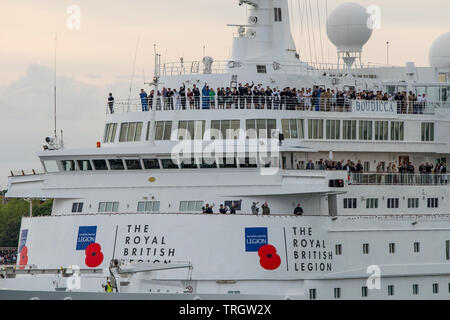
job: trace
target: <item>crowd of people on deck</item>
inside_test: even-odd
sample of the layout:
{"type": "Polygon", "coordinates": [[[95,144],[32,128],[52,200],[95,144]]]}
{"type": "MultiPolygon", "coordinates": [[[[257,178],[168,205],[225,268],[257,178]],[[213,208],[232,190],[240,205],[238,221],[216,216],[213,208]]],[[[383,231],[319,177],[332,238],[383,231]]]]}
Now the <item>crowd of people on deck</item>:
{"type": "MultiPolygon", "coordinates": [[[[240,205],[242,202],[242,200],[237,203],[232,202],[230,206],[224,204],[220,204],[218,212],[214,212],[214,204],[211,205],[207,203],[202,209],[202,214],[216,214],[214,213],[223,214],[236,214],[236,211],[240,211],[240,205]]],[[[270,208],[267,201],[261,205],[261,209],[262,215],[270,215],[270,208]]],[[[296,208],[294,209],[293,214],[298,216],[302,216],[304,212],[302,207],[300,203],[298,203],[296,208]]],[[[259,202],[253,202],[251,209],[253,215],[259,215],[259,202]]]]}
{"type": "MultiPolygon", "coordinates": [[[[201,90],[195,83],[191,88],[186,88],[184,83],[178,90],[164,87],[155,96],[155,90],[151,90],[148,94],[143,88],[139,94],[142,111],[148,111],[152,109],[156,96],[156,110],[237,109],[259,109],[321,111],[350,111],[352,100],[397,102],[397,113],[410,113],[421,114],[428,103],[426,94],[416,94],[412,92],[398,92],[394,94],[389,94],[385,92],[365,90],[361,91],[324,88],[303,88],[299,89],[287,87],[282,89],[266,87],[260,84],[256,85],[252,83],[240,84],[236,87],[222,87],[214,89],[205,83],[201,90]]],[[[114,113],[114,98],[110,92],[108,99],[108,105],[111,113],[114,113]]]]}
{"type": "Polygon", "coordinates": [[[17,255],[16,251],[12,250],[0,250],[0,265],[15,264],[17,260],[17,255]]]}

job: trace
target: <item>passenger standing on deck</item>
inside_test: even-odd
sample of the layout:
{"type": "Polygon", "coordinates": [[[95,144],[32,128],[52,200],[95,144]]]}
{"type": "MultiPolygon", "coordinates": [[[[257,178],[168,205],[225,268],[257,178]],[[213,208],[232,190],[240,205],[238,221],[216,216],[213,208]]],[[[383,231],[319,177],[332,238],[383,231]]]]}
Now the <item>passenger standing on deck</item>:
{"type": "Polygon", "coordinates": [[[262,214],[265,215],[270,215],[270,209],[268,205],[267,200],[262,206],[262,214]]]}
{"type": "Polygon", "coordinates": [[[222,214],[226,214],[227,212],[227,208],[223,206],[225,205],[221,204],[219,209],[219,213],[222,214]]]}
{"type": "Polygon", "coordinates": [[[294,211],[294,215],[298,216],[302,216],[304,212],[302,208],[300,202],[295,209],[294,211]]]}
{"type": "Polygon", "coordinates": [[[251,209],[252,210],[252,214],[254,215],[258,215],[259,209],[257,206],[259,203],[260,202],[253,202],[251,209]]]}
{"type": "Polygon", "coordinates": [[[193,88],[194,104],[195,109],[199,109],[200,107],[200,91],[194,83],[193,88]]]}
{"type": "Polygon", "coordinates": [[[143,90],[145,89],[141,89],[140,96],[142,107],[142,111],[148,111],[147,108],[148,108],[148,104],[147,93],[143,90]]]}
{"type": "Polygon", "coordinates": [[[209,88],[206,83],[205,84],[202,90],[202,109],[209,109],[210,105],[210,101],[209,92],[210,92],[209,88]]]}
{"type": "Polygon", "coordinates": [[[114,98],[112,94],[113,93],[109,93],[108,102],[108,104],[110,111],[111,114],[114,114],[114,98]]]}

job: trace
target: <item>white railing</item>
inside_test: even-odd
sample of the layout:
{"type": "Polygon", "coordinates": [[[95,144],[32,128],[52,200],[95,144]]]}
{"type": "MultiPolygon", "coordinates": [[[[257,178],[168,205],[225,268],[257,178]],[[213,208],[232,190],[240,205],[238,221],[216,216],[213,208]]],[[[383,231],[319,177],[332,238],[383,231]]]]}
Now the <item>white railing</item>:
{"type": "Polygon", "coordinates": [[[423,174],[401,173],[351,173],[349,176],[349,184],[354,185],[384,185],[415,186],[443,186],[448,184],[449,175],[445,174],[423,174]]]}
{"type": "Polygon", "coordinates": [[[36,175],[40,175],[45,173],[43,169],[29,169],[31,170],[26,170],[10,171],[10,177],[23,176],[29,176],[36,175]]]}
{"type": "MultiPolygon", "coordinates": [[[[201,96],[161,97],[156,97],[156,111],[187,110],[225,110],[229,109],[254,110],[282,110],[299,111],[322,112],[352,112],[353,110],[351,105],[353,100],[347,99],[337,99],[307,98],[297,97],[289,98],[277,96],[241,96],[237,95],[225,96],[201,96]]],[[[144,112],[152,110],[155,101],[153,97],[149,97],[142,99],[117,100],[112,103],[107,103],[106,109],[108,114],[134,112],[144,112]]],[[[450,103],[445,104],[430,102],[424,103],[410,102],[397,102],[397,114],[426,114],[431,115],[435,114],[435,109],[444,106],[450,108],[450,103]]]]}

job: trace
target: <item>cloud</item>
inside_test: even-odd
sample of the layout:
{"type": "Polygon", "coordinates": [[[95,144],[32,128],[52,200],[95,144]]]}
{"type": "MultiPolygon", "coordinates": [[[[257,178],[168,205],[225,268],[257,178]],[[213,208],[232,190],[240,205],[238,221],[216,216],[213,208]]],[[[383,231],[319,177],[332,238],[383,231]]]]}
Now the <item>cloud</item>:
{"type": "MultiPolygon", "coordinates": [[[[54,71],[48,67],[37,65],[30,65],[25,76],[7,86],[0,87],[0,144],[1,148],[0,155],[0,187],[4,187],[10,170],[16,170],[40,168],[40,163],[35,153],[41,150],[45,137],[51,135],[53,131],[53,116],[54,96],[53,91],[54,71]]],[[[70,77],[62,76],[57,78],[57,108],[58,130],[63,129],[66,148],[73,148],[94,146],[96,141],[100,139],[103,132],[103,126],[105,119],[105,103],[107,88],[86,84],[75,80],[70,77]]],[[[109,88],[119,88],[124,84],[110,84],[109,88]]]]}

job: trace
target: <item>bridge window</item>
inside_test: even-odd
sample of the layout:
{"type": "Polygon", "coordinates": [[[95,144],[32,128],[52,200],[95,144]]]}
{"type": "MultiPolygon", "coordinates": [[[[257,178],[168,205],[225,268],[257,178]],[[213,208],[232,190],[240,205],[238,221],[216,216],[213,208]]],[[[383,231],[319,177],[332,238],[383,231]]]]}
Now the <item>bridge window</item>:
{"type": "Polygon", "coordinates": [[[104,139],[104,143],[113,143],[115,139],[117,128],[117,123],[110,123],[106,125],[104,139]]]}
{"type": "Polygon", "coordinates": [[[357,138],[357,132],[356,128],[357,122],[356,120],[343,120],[343,139],[346,140],[356,140],[357,138]]]}
{"type": "Polygon", "coordinates": [[[144,202],[138,202],[137,212],[159,212],[160,208],[160,202],[158,201],[146,201],[144,202]]]}
{"type": "Polygon", "coordinates": [[[144,168],[147,170],[156,169],[160,169],[160,165],[158,159],[143,159],[144,168]]]}
{"type": "Polygon", "coordinates": [[[43,162],[45,170],[48,173],[54,173],[59,172],[59,170],[58,165],[56,160],[44,160],[43,162]]]}
{"type": "Polygon", "coordinates": [[[340,120],[327,120],[326,123],[326,139],[329,140],[339,140],[340,138],[340,120]]]}
{"type": "Polygon", "coordinates": [[[323,139],[323,120],[317,119],[309,119],[308,122],[308,138],[311,139],[323,139]]]}
{"type": "Polygon", "coordinates": [[[402,122],[397,122],[393,121],[392,123],[391,121],[391,140],[394,141],[404,141],[404,123],[402,122]]]}
{"type": "Polygon", "coordinates": [[[389,140],[389,122],[387,121],[375,121],[375,140],[378,141],[385,141],[389,140]]]}
{"type": "Polygon", "coordinates": [[[126,159],[125,161],[127,169],[130,170],[142,170],[142,168],[141,163],[139,159],[126,159]]]}
{"type": "Polygon", "coordinates": [[[143,123],[141,122],[131,122],[129,123],[122,123],[121,126],[120,134],[119,138],[119,142],[131,142],[140,141],[141,137],[143,123]]]}
{"type": "Polygon", "coordinates": [[[92,171],[92,167],[90,161],[88,160],[78,160],[78,165],[81,171],[92,171]]]}
{"type": "Polygon", "coordinates": [[[371,140],[373,139],[372,134],[373,136],[373,122],[371,121],[365,121],[361,120],[360,122],[359,120],[359,140],[371,140]]]}
{"type": "Polygon", "coordinates": [[[239,139],[240,120],[211,120],[211,140],[228,140],[239,139]]]}
{"type": "Polygon", "coordinates": [[[110,169],[113,170],[125,170],[125,167],[123,162],[122,159],[110,159],[108,160],[110,167],[110,169]]]}
{"type": "Polygon", "coordinates": [[[106,160],[98,159],[100,160],[93,160],[93,162],[95,170],[103,171],[108,170],[108,166],[107,165],[106,160]]]}
{"type": "Polygon", "coordinates": [[[430,142],[434,141],[434,123],[422,123],[422,131],[421,140],[424,142],[430,142]]]}
{"type": "Polygon", "coordinates": [[[274,21],[277,22],[281,22],[282,20],[282,9],[280,8],[274,8],[274,21]]]}
{"type": "Polygon", "coordinates": [[[76,171],[75,162],[74,160],[63,160],[62,163],[64,171],[76,171]]]}

